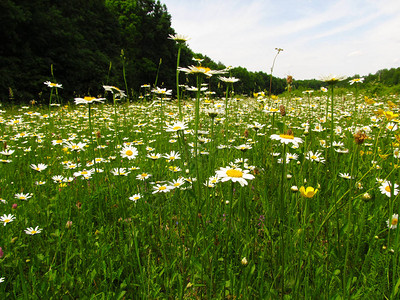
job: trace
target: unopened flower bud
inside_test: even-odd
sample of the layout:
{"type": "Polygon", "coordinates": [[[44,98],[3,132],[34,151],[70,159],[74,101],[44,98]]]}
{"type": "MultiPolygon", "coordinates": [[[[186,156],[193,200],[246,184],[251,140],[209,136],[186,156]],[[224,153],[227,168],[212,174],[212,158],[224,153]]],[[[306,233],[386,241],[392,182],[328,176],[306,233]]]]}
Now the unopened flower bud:
{"type": "Polygon", "coordinates": [[[248,262],[246,258],[247,257],[243,257],[241,261],[241,264],[245,266],[249,263],[248,262]]]}
{"type": "Polygon", "coordinates": [[[284,105],[280,105],[279,107],[281,115],[282,116],[286,116],[286,112],[285,107],[284,105]]]}
{"type": "Polygon", "coordinates": [[[362,197],[363,200],[369,200],[373,197],[367,192],[363,194],[362,197]]]}
{"type": "Polygon", "coordinates": [[[65,226],[68,230],[69,229],[72,227],[72,221],[68,220],[70,221],[67,221],[65,226]]]}

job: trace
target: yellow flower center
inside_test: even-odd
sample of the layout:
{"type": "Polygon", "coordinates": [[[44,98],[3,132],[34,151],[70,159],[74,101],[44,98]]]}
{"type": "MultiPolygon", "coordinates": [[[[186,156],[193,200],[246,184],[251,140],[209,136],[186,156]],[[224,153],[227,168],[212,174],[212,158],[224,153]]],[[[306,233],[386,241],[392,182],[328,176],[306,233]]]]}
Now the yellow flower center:
{"type": "Polygon", "coordinates": [[[226,175],[230,177],[240,178],[243,177],[243,173],[239,170],[231,169],[226,171],[226,175]]]}
{"type": "Polygon", "coordinates": [[[62,142],[62,140],[58,140],[57,139],[56,144],[61,144],[62,142]]]}
{"type": "Polygon", "coordinates": [[[391,191],[391,190],[390,186],[386,186],[385,188],[385,192],[386,191],[390,193],[391,191]]]}
{"type": "Polygon", "coordinates": [[[21,200],[25,200],[27,198],[24,196],[20,196],[19,199],[21,200]]]}
{"type": "Polygon", "coordinates": [[[278,136],[282,137],[280,138],[287,139],[294,139],[294,136],[292,135],[282,134],[278,136]]]}
{"type": "Polygon", "coordinates": [[[160,188],[159,186],[159,190],[165,190],[167,188],[165,186],[161,186],[160,188]]]}
{"type": "Polygon", "coordinates": [[[33,231],[32,229],[31,234],[36,234],[38,232],[34,230],[33,231]]]}
{"type": "Polygon", "coordinates": [[[397,218],[393,218],[391,221],[391,225],[397,225],[398,223],[398,219],[397,218]]]}
{"type": "Polygon", "coordinates": [[[10,219],[6,219],[2,222],[6,223],[10,222],[10,219]]]}
{"type": "Polygon", "coordinates": [[[82,171],[81,174],[83,175],[87,175],[89,173],[86,171],[82,171]]]}
{"type": "Polygon", "coordinates": [[[314,155],[312,155],[311,158],[312,159],[314,160],[318,158],[314,155]]]}
{"type": "Polygon", "coordinates": [[[84,100],[87,101],[91,101],[95,99],[95,97],[89,97],[88,96],[84,97],[84,100]]]}
{"type": "Polygon", "coordinates": [[[147,177],[147,173],[143,173],[142,172],[141,177],[147,177]]]}
{"type": "Polygon", "coordinates": [[[207,72],[211,71],[211,69],[206,67],[198,67],[198,70],[201,72],[207,73],[207,72]]]}
{"type": "Polygon", "coordinates": [[[57,85],[56,83],[50,83],[50,86],[54,86],[53,87],[57,85]]]}
{"type": "Polygon", "coordinates": [[[180,126],[177,126],[173,127],[173,131],[174,129],[176,131],[181,129],[181,127],[180,126]]]}
{"type": "Polygon", "coordinates": [[[173,185],[176,187],[180,186],[180,182],[179,184],[178,182],[173,185]]]}
{"type": "Polygon", "coordinates": [[[132,156],[133,154],[134,153],[130,150],[127,150],[126,153],[127,156],[132,156]]]}

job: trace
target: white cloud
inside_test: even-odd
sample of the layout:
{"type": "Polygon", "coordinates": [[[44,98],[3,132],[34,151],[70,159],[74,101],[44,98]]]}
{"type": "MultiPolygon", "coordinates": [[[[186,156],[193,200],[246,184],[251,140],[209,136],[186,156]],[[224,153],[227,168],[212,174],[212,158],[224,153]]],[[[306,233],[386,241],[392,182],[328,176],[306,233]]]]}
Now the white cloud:
{"type": "Polygon", "coordinates": [[[296,79],[317,78],[321,75],[332,73],[348,75],[372,73],[381,68],[397,67],[395,63],[399,61],[400,38],[397,31],[400,26],[400,0],[384,0],[379,2],[371,0],[307,1],[288,0],[284,2],[268,0],[241,1],[237,0],[205,0],[195,1],[163,0],[172,16],[172,25],[178,33],[190,36],[189,46],[192,50],[206,55],[227,65],[246,67],[249,71],[263,71],[269,73],[273,59],[276,53],[275,46],[285,49],[277,59],[274,75],[283,77],[291,73],[296,79]]]}

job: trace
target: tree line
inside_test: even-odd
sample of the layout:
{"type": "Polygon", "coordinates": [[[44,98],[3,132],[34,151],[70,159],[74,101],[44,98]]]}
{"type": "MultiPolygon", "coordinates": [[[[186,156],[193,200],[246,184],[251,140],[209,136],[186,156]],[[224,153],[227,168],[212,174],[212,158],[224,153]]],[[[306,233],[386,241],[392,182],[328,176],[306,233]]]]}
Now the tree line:
{"type": "MultiPolygon", "coordinates": [[[[68,1],[58,0],[2,0],[0,4],[0,39],[2,43],[0,50],[0,102],[48,99],[48,88],[42,83],[47,80],[64,85],[61,96],[68,100],[73,97],[89,95],[94,96],[104,93],[101,85],[113,85],[125,90],[133,100],[140,92],[140,86],[144,84],[154,85],[156,80],[158,86],[174,90],[177,51],[178,47],[175,42],[167,37],[176,33],[171,26],[171,16],[168,12],[167,7],[158,0],[72,0],[68,1]]],[[[236,93],[250,95],[254,92],[268,91],[270,76],[263,72],[250,72],[244,67],[230,68],[229,75],[241,79],[234,86],[236,93]]],[[[185,45],[181,53],[180,66],[186,67],[195,64],[193,57],[204,59],[201,65],[214,69],[226,69],[225,64],[215,62],[205,55],[194,52],[185,45]]],[[[286,79],[272,77],[272,94],[279,94],[285,91],[286,79]]],[[[225,90],[225,86],[216,79],[212,78],[209,83],[211,89],[221,96],[225,90]]],[[[390,71],[381,73],[382,80],[393,80],[392,84],[398,84],[400,74],[390,71]]],[[[316,80],[297,82],[298,87],[319,88],[323,84],[316,80]]],[[[181,84],[192,84],[191,79],[180,74],[181,84]]]]}

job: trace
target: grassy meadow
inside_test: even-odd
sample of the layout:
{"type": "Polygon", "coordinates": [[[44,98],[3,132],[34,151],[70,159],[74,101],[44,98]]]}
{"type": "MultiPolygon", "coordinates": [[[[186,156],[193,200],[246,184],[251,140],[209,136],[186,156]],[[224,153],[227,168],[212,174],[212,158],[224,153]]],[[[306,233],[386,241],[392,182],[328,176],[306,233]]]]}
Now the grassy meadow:
{"type": "MultiPolygon", "coordinates": [[[[358,82],[337,94],[334,82],[327,80],[328,91],[307,91],[300,97],[291,96],[269,97],[261,92],[251,97],[232,96],[219,98],[193,87],[178,99],[171,99],[168,90],[157,89],[135,102],[117,99],[119,89],[111,88],[105,95],[106,100],[87,97],[59,105],[2,106],[0,117],[0,201],[0,293],[2,299],[346,299],[398,299],[400,285],[398,211],[399,158],[398,97],[364,97],[356,88],[358,82]]],[[[50,102],[57,104],[54,86],[49,88],[50,102]]]]}

